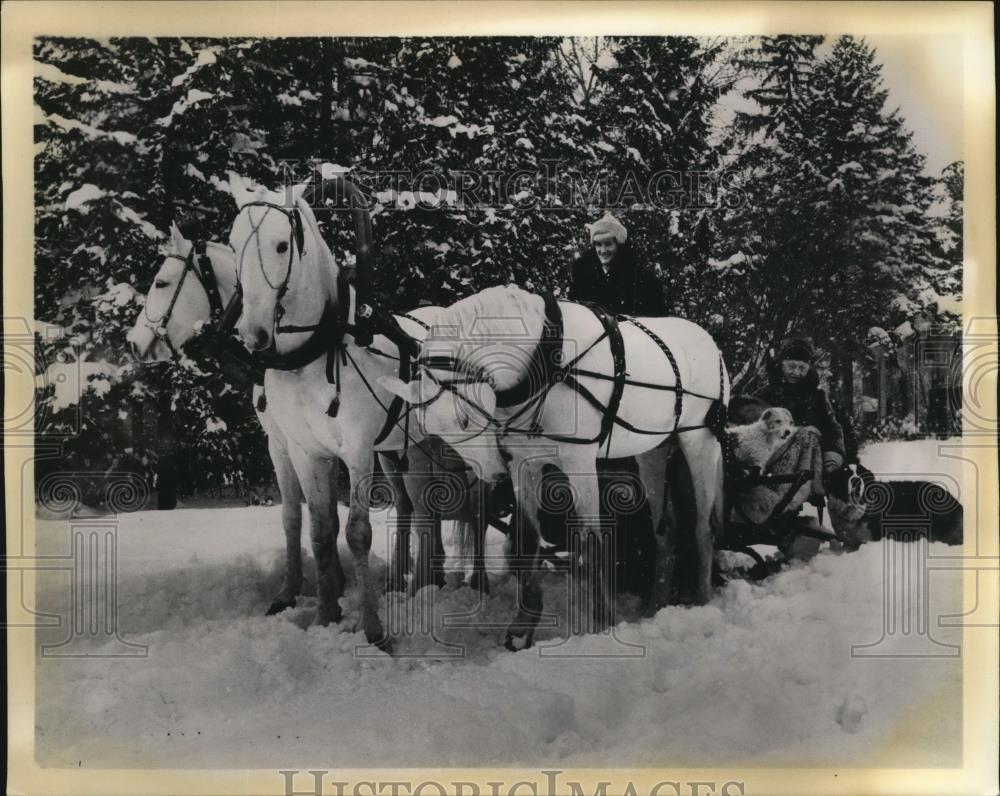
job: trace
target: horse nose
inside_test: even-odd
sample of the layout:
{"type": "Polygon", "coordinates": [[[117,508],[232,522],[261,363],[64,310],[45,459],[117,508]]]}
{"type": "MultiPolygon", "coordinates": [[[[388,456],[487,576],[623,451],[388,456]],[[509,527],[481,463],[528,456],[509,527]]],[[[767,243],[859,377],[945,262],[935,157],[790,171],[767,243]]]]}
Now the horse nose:
{"type": "Polygon", "coordinates": [[[131,337],[127,339],[128,345],[128,349],[134,359],[138,362],[143,362],[146,352],[146,348],[143,347],[138,340],[131,337]]]}
{"type": "Polygon", "coordinates": [[[245,346],[252,351],[260,351],[267,347],[270,341],[270,336],[266,330],[261,329],[250,331],[243,331],[240,334],[245,346]]]}

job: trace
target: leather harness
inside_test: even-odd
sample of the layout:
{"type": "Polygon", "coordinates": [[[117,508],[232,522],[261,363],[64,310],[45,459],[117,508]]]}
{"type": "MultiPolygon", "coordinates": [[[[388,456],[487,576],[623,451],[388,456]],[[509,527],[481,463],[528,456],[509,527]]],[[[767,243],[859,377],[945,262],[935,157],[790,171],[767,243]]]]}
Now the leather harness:
{"type": "Polygon", "coordinates": [[[585,303],[601,324],[602,332],[585,350],[568,362],[562,364],[563,326],[558,301],[550,294],[546,294],[543,332],[525,376],[514,386],[496,391],[497,407],[521,407],[501,424],[455,389],[454,385],[473,382],[493,383],[485,370],[473,368],[451,356],[423,356],[417,363],[429,369],[440,369],[469,375],[455,379],[442,380],[427,372],[442,390],[422,405],[432,402],[446,389],[477,410],[500,433],[524,433],[566,443],[606,445],[608,452],[615,425],[633,433],[654,436],[667,436],[702,428],[710,428],[718,435],[724,422],[725,409],[723,404],[724,372],[720,355],[720,394],[714,397],[684,388],[676,358],[662,338],[635,318],[628,316],[613,317],[597,305],[585,303]],[[570,387],[602,414],[601,426],[596,436],[589,438],[541,433],[538,421],[549,390],[561,382],[570,387]],[[662,385],[630,379],[627,374],[624,342],[620,327],[621,322],[631,323],[655,342],[668,360],[674,376],[674,385],[662,385]],[[620,417],[618,413],[626,385],[674,393],[674,426],[669,429],[642,429],[620,417]],[[577,367],[577,363],[605,339],[609,342],[614,370],[611,375],[577,367]],[[711,401],[706,423],[689,426],[680,426],[685,394],[711,401]],[[582,376],[612,382],[612,391],[607,404],[602,403],[578,378],[582,376]],[[515,426],[525,416],[532,417],[527,426],[515,426]],[[542,380],[532,379],[532,373],[543,373],[542,380]]]}

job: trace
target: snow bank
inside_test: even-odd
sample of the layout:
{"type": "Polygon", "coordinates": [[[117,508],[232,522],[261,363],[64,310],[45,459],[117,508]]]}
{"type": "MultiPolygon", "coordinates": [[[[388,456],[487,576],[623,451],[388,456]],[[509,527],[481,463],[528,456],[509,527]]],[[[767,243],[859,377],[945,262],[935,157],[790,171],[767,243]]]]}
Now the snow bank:
{"type": "Polygon", "coordinates": [[[873,471],[879,480],[928,480],[938,483],[961,501],[965,476],[975,476],[974,472],[966,472],[971,467],[961,458],[960,438],[947,440],[932,439],[884,442],[863,447],[859,453],[861,464],[873,471]]]}
{"type": "MultiPolygon", "coordinates": [[[[344,622],[338,627],[311,627],[314,598],[277,617],[262,616],[281,579],[280,507],[137,512],[118,519],[120,632],[128,642],[148,646],[147,658],[39,659],[37,675],[37,753],[43,765],[89,768],[123,766],[283,767],[393,765],[435,766],[564,764],[581,766],[760,765],[957,765],[961,752],[961,664],[959,658],[852,658],[851,646],[874,643],[882,637],[882,558],[894,543],[867,545],[852,555],[823,554],[756,585],[732,581],[707,607],[670,607],[643,621],[627,609],[614,635],[562,638],[567,585],[563,575],[547,575],[544,596],[556,626],[540,629],[536,648],[512,654],[497,645],[514,607],[514,582],[492,558],[493,594],[482,603],[468,587],[427,588],[412,599],[382,598],[381,615],[396,629],[397,655],[359,654],[364,636],[352,631],[358,608],[350,556],[342,539],[340,551],[348,577],[344,622]],[[918,720],[930,710],[934,721],[918,720]]],[[[962,608],[958,573],[936,573],[931,582],[931,617],[962,608]]],[[[63,612],[68,609],[68,577],[40,577],[37,610],[63,612]]],[[[40,552],[61,555],[69,549],[66,523],[41,522],[38,533],[40,552]]],[[[374,515],[375,577],[383,577],[387,512],[374,515]]],[[[936,641],[959,643],[959,630],[934,628],[936,641]]],[[[41,643],[60,641],[64,630],[40,630],[41,643]]],[[[499,555],[502,537],[491,532],[488,553],[499,555]]],[[[882,651],[891,653],[898,643],[889,638],[882,651]]]]}

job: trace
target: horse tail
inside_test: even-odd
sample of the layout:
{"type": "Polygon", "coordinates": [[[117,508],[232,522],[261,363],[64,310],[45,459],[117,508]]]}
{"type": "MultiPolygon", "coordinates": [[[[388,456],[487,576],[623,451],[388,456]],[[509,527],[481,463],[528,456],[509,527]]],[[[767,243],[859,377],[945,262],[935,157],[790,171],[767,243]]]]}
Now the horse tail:
{"type": "Polygon", "coordinates": [[[724,530],[726,519],[725,458],[724,448],[720,442],[720,454],[717,459],[714,499],[710,514],[710,526],[716,538],[720,536],[724,530]]]}
{"type": "Polygon", "coordinates": [[[719,350],[720,388],[720,396],[719,400],[721,407],[713,430],[720,446],[720,454],[717,462],[715,478],[716,490],[710,516],[710,525],[717,538],[723,531],[726,520],[726,486],[725,482],[726,464],[726,427],[729,421],[728,414],[728,408],[731,397],[731,383],[721,350],[719,350]]]}
{"type": "Polygon", "coordinates": [[[728,370],[725,365],[721,350],[719,352],[720,382],[720,399],[724,405],[728,405],[731,395],[731,384],[728,370]]]}
{"type": "Polygon", "coordinates": [[[712,401],[706,416],[706,424],[720,442],[724,442],[725,429],[728,424],[728,406],[730,399],[730,385],[729,376],[720,350],[719,352],[719,397],[712,401]]]}

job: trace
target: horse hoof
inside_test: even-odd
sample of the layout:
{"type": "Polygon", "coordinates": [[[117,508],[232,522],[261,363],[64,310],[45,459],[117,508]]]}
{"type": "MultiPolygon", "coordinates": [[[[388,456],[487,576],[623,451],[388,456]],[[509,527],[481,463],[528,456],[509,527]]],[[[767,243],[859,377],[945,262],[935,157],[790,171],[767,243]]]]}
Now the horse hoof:
{"type": "Polygon", "coordinates": [[[409,597],[413,597],[424,588],[428,586],[433,586],[439,589],[445,586],[445,580],[442,574],[440,579],[435,577],[427,581],[418,582],[417,580],[411,580],[406,591],[409,597]]]}
{"type": "Polygon", "coordinates": [[[332,624],[339,624],[342,618],[341,612],[331,612],[319,611],[316,616],[314,624],[320,626],[328,626],[332,624]]]}
{"type": "Polygon", "coordinates": [[[514,652],[530,648],[532,644],[532,634],[528,633],[521,635],[508,631],[505,636],[504,647],[508,650],[514,652]]]}
{"type": "Polygon", "coordinates": [[[376,629],[365,631],[365,639],[368,644],[375,647],[381,651],[391,655],[394,649],[395,643],[392,637],[388,634],[380,627],[376,629]]]}
{"type": "Polygon", "coordinates": [[[294,599],[290,601],[283,598],[276,598],[271,604],[267,610],[266,615],[268,616],[277,615],[290,608],[294,608],[296,604],[294,599]]]}

